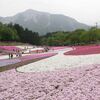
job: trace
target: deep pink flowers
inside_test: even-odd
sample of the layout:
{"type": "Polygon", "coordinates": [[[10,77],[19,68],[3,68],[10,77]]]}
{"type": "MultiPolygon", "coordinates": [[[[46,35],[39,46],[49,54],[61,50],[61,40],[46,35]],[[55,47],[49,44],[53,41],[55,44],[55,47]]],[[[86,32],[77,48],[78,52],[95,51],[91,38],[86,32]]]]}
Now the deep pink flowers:
{"type": "Polygon", "coordinates": [[[73,46],[74,50],[72,51],[68,51],[70,52],[65,53],[65,55],[82,55],[95,54],[99,54],[100,52],[100,46],[75,46],[74,48],[73,46]]]}
{"type": "Polygon", "coordinates": [[[21,50],[21,49],[15,46],[0,46],[0,49],[3,50],[13,51],[14,50],[21,50]]]}
{"type": "Polygon", "coordinates": [[[49,49],[54,50],[64,49],[68,47],[69,46],[51,46],[53,47],[49,47],[49,49]]]}
{"type": "Polygon", "coordinates": [[[20,58],[22,60],[20,61],[25,61],[34,59],[41,58],[50,57],[56,55],[58,53],[45,53],[43,54],[34,54],[26,56],[24,56],[20,58]]]}

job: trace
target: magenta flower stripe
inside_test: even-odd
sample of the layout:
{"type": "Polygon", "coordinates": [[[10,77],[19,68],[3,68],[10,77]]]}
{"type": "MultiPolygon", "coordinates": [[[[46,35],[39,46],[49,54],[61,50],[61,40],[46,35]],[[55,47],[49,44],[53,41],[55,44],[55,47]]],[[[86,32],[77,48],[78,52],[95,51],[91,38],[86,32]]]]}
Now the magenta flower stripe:
{"type": "Polygon", "coordinates": [[[72,48],[74,48],[75,49],[64,54],[67,55],[82,55],[95,54],[100,54],[100,46],[76,46],[72,48]]]}
{"type": "Polygon", "coordinates": [[[3,50],[13,51],[14,50],[20,50],[20,48],[18,48],[15,46],[0,46],[0,49],[3,50]]]}

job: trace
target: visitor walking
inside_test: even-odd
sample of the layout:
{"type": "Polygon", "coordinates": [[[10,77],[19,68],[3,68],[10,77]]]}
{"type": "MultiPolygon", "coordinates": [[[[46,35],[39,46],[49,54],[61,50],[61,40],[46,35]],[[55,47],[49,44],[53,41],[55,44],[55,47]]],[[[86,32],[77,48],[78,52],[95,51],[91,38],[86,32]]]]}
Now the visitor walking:
{"type": "Polygon", "coordinates": [[[18,50],[16,50],[16,57],[18,57],[18,50]]]}
{"type": "Polygon", "coordinates": [[[13,59],[13,53],[11,53],[11,59],[13,59]]]}
{"type": "Polygon", "coordinates": [[[8,56],[9,54],[9,59],[11,59],[11,54],[9,52],[8,56]]]}

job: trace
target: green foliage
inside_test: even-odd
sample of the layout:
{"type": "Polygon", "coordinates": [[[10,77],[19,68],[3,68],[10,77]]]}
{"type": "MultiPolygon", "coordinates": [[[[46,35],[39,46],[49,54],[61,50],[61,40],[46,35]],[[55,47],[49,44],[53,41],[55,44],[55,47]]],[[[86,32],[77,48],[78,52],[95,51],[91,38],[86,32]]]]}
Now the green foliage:
{"type": "Polygon", "coordinates": [[[88,30],[88,31],[81,29],[76,30],[72,32],[59,32],[49,33],[43,37],[42,36],[42,40],[41,40],[43,45],[53,45],[51,46],[56,45],[83,45],[87,44],[96,43],[96,44],[100,42],[100,29],[98,29],[94,27],[88,30]]]}
{"type": "Polygon", "coordinates": [[[39,45],[40,41],[40,37],[39,37],[38,33],[27,30],[29,29],[24,29],[23,27],[18,24],[14,24],[14,25],[11,23],[7,25],[8,24],[3,25],[5,24],[0,23],[0,41],[15,41],[19,42],[28,43],[36,45],[39,45]]]}
{"type": "Polygon", "coordinates": [[[12,23],[8,24],[4,24],[0,23],[0,41],[3,42],[7,41],[9,42],[14,41],[12,42],[17,42],[28,43],[36,45],[41,45],[39,44],[44,45],[56,46],[69,45],[82,45],[89,44],[93,43],[91,44],[96,43],[94,44],[100,43],[100,29],[98,29],[95,27],[93,27],[87,31],[82,29],[78,29],[72,32],[60,32],[60,31],[58,32],[48,33],[44,36],[39,36],[39,34],[35,32],[33,32],[27,29],[27,28],[25,29],[21,26],[19,24],[15,24],[13,25],[12,23]]]}
{"type": "Polygon", "coordinates": [[[11,28],[6,25],[0,24],[0,40],[3,41],[12,41],[20,39],[19,38],[17,34],[17,31],[16,30],[11,28]]]}

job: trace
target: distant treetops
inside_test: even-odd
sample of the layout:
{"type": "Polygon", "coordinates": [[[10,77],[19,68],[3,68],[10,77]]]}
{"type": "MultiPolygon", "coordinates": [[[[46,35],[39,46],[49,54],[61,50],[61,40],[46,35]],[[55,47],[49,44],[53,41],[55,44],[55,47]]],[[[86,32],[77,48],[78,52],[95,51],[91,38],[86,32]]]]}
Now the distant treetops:
{"type": "Polygon", "coordinates": [[[21,26],[19,24],[15,24],[13,25],[12,23],[8,24],[4,24],[0,23],[0,41],[13,41],[27,43],[34,44],[38,45],[39,43],[39,39],[40,41],[39,36],[37,32],[33,32],[29,30],[26,28],[25,29],[21,26]]]}
{"type": "Polygon", "coordinates": [[[87,30],[82,29],[78,29],[74,31],[70,32],[57,32],[49,33],[42,37],[42,42],[40,42],[44,44],[42,45],[49,45],[53,46],[54,45],[61,45],[59,46],[64,45],[79,45],[94,44],[99,44],[100,42],[100,29],[95,28],[97,27],[92,27],[92,28],[86,31],[87,30]]]}
{"type": "Polygon", "coordinates": [[[55,32],[47,33],[47,34],[43,36],[38,36],[40,35],[36,32],[33,32],[26,28],[24,28],[18,24],[11,24],[13,23],[8,24],[4,24],[0,23],[0,41],[2,42],[7,41],[5,42],[9,41],[13,42],[12,41],[25,43],[29,43],[35,45],[46,45],[55,46],[70,45],[81,45],[92,44],[96,44],[100,43],[100,29],[96,27],[93,27],[88,30],[80,29],[74,30],[76,31],[68,32],[62,32],[64,31],[55,32]]]}

